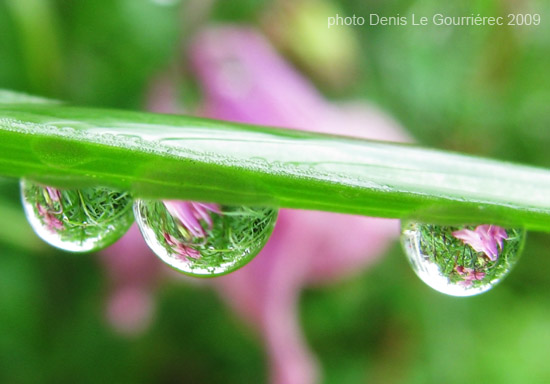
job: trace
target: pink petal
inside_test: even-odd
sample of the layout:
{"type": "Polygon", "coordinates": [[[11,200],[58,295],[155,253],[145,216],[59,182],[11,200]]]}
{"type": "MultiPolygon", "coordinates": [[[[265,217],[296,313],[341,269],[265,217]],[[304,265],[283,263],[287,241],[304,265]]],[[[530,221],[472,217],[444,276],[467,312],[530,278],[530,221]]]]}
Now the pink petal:
{"type": "Polygon", "coordinates": [[[173,236],[166,232],[165,233],[164,231],[163,236],[168,245],[173,246],[177,245],[176,244],[176,240],[173,236]]]}
{"type": "Polygon", "coordinates": [[[50,229],[63,230],[64,228],[63,222],[56,217],[52,215],[47,215],[46,217],[46,221],[50,229]]]}
{"type": "Polygon", "coordinates": [[[183,201],[173,201],[164,201],[164,204],[170,214],[174,217],[179,220],[183,227],[188,231],[195,237],[203,237],[206,235],[204,230],[194,213],[194,210],[191,202],[183,201]]]}
{"type": "Polygon", "coordinates": [[[497,243],[495,239],[490,233],[491,227],[490,225],[481,225],[476,227],[474,231],[466,229],[456,231],[452,233],[455,238],[460,239],[466,244],[470,246],[477,252],[482,252],[492,261],[497,260],[498,256],[497,243]]]}
{"type": "Polygon", "coordinates": [[[481,238],[477,232],[466,229],[456,231],[451,233],[456,238],[462,240],[465,244],[469,245],[477,252],[484,252],[484,245],[481,238]]]}
{"type": "Polygon", "coordinates": [[[195,249],[188,246],[180,242],[178,242],[175,247],[173,247],[174,252],[178,255],[184,260],[187,261],[189,257],[195,259],[197,259],[201,257],[201,256],[200,252],[195,249]]]}
{"type": "Polygon", "coordinates": [[[482,241],[483,248],[483,252],[488,256],[490,260],[495,261],[498,257],[497,241],[491,234],[491,225],[481,225],[475,228],[475,232],[478,234],[482,241]]]}
{"type": "Polygon", "coordinates": [[[37,203],[36,204],[37,210],[39,215],[42,216],[46,215],[47,214],[47,210],[41,204],[37,203]]]}
{"type": "Polygon", "coordinates": [[[503,240],[509,239],[508,238],[508,236],[505,230],[505,229],[502,228],[498,226],[493,225],[488,231],[490,236],[497,241],[499,248],[502,249],[503,244],[503,240]]]}
{"type": "Polygon", "coordinates": [[[201,257],[201,255],[199,251],[195,249],[190,247],[186,247],[186,252],[187,256],[192,258],[197,259],[201,257]]]}
{"type": "Polygon", "coordinates": [[[200,203],[192,202],[193,210],[196,218],[204,220],[208,225],[211,230],[213,224],[211,214],[210,216],[209,212],[221,213],[218,207],[216,204],[212,204],[200,203]]]}
{"type": "Polygon", "coordinates": [[[59,202],[61,198],[61,194],[59,190],[55,188],[47,186],[46,185],[46,189],[48,193],[48,194],[53,201],[59,202]]]}

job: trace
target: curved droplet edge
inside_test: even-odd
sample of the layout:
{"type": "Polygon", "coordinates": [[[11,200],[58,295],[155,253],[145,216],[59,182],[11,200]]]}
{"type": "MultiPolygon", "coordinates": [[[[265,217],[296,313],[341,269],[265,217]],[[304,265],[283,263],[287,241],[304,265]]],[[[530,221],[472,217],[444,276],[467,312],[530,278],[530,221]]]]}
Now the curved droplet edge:
{"type": "Polygon", "coordinates": [[[72,249],[66,247],[67,243],[62,243],[62,241],[52,241],[51,233],[48,232],[38,220],[35,216],[34,208],[25,201],[23,184],[26,182],[40,184],[42,184],[29,179],[21,178],[19,183],[20,187],[20,197],[23,210],[31,228],[38,238],[48,245],[65,252],[73,254],[88,254],[100,251],[112,245],[122,238],[127,233],[134,221],[134,217],[131,210],[134,200],[131,196],[128,202],[130,208],[125,220],[123,220],[123,225],[120,225],[107,236],[96,243],[91,248],[79,249],[76,248],[72,249]]]}
{"type": "MultiPolygon", "coordinates": [[[[186,276],[201,279],[209,279],[223,276],[235,272],[248,264],[261,252],[271,237],[272,234],[278,219],[279,209],[271,207],[267,207],[272,210],[273,219],[272,219],[270,224],[262,232],[261,239],[261,245],[256,252],[252,253],[246,257],[243,257],[240,261],[230,268],[222,272],[205,274],[192,273],[178,268],[161,256],[156,254],[150,243],[149,236],[148,234],[144,234],[144,229],[140,223],[142,216],[138,206],[139,202],[145,202],[154,201],[156,200],[144,199],[134,199],[133,212],[141,234],[148,247],[162,262],[166,266],[178,273],[186,276]]],[[[252,208],[262,208],[256,206],[252,208]]]]}
{"type": "MultiPolygon", "coordinates": [[[[408,219],[404,219],[400,221],[401,233],[399,240],[402,251],[406,258],[408,263],[416,276],[424,283],[424,285],[441,294],[453,297],[473,297],[490,291],[508,277],[516,267],[523,254],[528,232],[525,228],[512,228],[518,231],[521,231],[517,254],[514,261],[507,272],[497,279],[492,281],[485,288],[477,288],[476,292],[473,288],[471,292],[466,291],[461,292],[457,288],[456,292],[452,289],[447,290],[440,287],[435,287],[433,281],[428,280],[428,275],[424,274],[416,268],[405,246],[405,228],[412,224],[429,224],[424,222],[419,222],[415,220],[408,219]]],[[[453,286],[448,286],[448,288],[453,288],[453,286]]]]}

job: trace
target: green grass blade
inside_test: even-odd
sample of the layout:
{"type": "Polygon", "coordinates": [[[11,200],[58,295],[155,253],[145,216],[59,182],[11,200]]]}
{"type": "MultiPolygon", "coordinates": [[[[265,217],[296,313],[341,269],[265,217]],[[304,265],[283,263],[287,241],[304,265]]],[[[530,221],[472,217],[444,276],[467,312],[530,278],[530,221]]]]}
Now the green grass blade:
{"type": "Polygon", "coordinates": [[[254,126],[181,116],[73,107],[62,104],[21,100],[14,102],[0,94],[0,175],[24,177],[60,187],[107,186],[130,191],[136,197],[185,199],[232,204],[261,205],[332,211],[383,217],[412,218],[437,223],[491,223],[550,231],[550,171],[542,169],[407,145],[378,142],[289,130],[254,126]]]}

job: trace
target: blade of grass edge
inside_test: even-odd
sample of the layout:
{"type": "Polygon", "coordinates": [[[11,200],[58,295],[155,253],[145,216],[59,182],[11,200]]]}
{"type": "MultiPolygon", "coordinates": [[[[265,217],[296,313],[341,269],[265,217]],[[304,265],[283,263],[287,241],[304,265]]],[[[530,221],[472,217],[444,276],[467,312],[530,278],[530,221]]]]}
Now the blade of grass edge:
{"type": "Polygon", "coordinates": [[[378,142],[275,128],[254,126],[183,116],[75,107],[53,102],[25,100],[11,101],[0,94],[0,175],[12,177],[23,177],[60,187],[72,188],[99,185],[128,190],[136,197],[198,200],[230,204],[259,205],[330,211],[394,218],[407,218],[436,223],[491,223],[509,226],[523,226],[532,230],[550,231],[550,171],[543,169],[408,145],[378,142]]]}

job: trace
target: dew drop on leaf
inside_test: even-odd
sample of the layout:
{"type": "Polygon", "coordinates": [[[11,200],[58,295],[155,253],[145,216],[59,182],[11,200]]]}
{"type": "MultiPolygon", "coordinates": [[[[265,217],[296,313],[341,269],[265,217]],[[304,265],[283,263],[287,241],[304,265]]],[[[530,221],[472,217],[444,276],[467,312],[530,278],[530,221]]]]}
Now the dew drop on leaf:
{"type": "Polygon", "coordinates": [[[51,245],[67,251],[78,252],[85,252],[94,251],[104,248],[118,240],[128,229],[133,222],[132,207],[132,200],[129,194],[124,192],[117,192],[107,188],[98,187],[79,189],[60,189],[42,185],[26,180],[21,180],[21,193],[23,205],[27,219],[38,236],[51,245]]]}
{"type": "Polygon", "coordinates": [[[275,225],[278,210],[267,208],[260,208],[240,206],[231,206],[185,201],[136,200],[133,207],[136,221],[147,244],[160,259],[173,268],[181,272],[192,276],[205,277],[221,275],[231,272],[245,265],[261,250],[267,241],[275,225]]]}
{"type": "Polygon", "coordinates": [[[402,231],[401,242],[407,257],[414,271],[427,285],[440,292],[454,296],[470,296],[486,292],[503,279],[515,265],[521,253],[525,237],[525,231],[521,229],[505,229],[495,225],[461,226],[447,226],[424,224],[413,222],[402,223],[402,231]]]}

